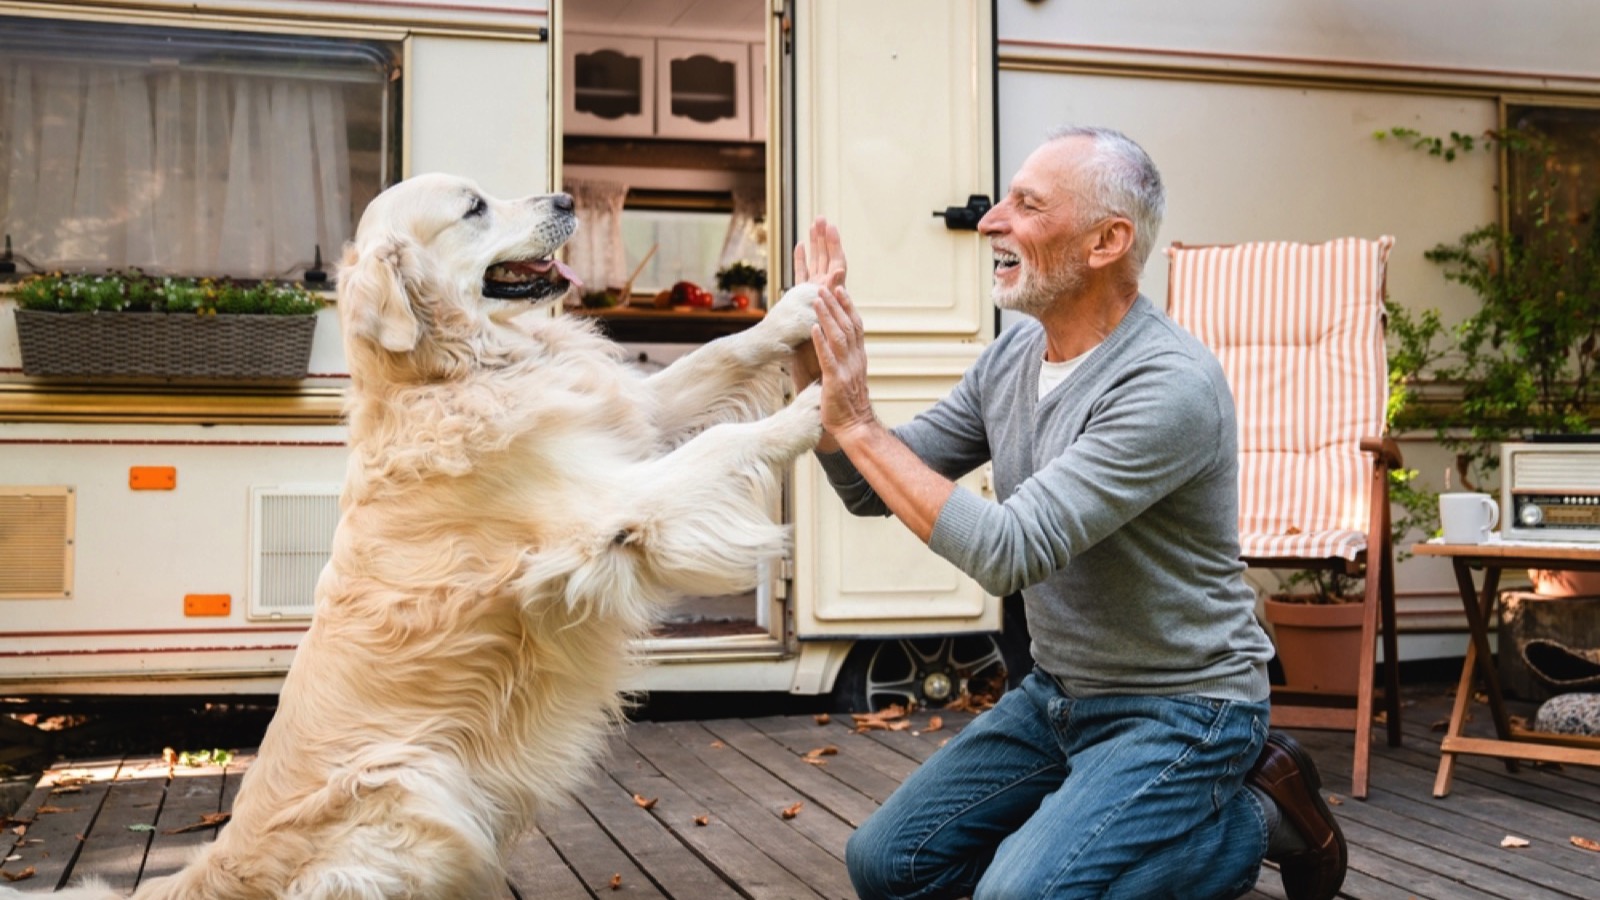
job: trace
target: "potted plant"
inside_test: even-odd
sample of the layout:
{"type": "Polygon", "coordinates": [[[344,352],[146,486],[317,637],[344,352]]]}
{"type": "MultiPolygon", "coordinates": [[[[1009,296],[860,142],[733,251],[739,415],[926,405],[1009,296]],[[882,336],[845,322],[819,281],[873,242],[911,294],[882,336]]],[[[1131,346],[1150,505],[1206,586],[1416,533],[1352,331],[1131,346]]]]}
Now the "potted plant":
{"type": "Polygon", "coordinates": [[[735,262],[716,272],[716,282],[718,287],[728,298],[732,306],[739,309],[754,308],[761,308],[763,291],[767,281],[767,274],[765,270],[745,262],[735,262]]]}
{"type": "Polygon", "coordinates": [[[268,282],[248,283],[229,280],[162,278],[134,270],[108,274],[56,274],[29,276],[13,289],[15,319],[25,375],[43,377],[181,380],[298,379],[306,376],[319,299],[301,286],[268,282]]]}
{"type": "MultiPolygon", "coordinates": [[[[1443,139],[1396,127],[1378,136],[1397,139],[1448,162],[1461,153],[1499,148],[1506,151],[1511,168],[1525,183],[1515,185],[1516,223],[1485,224],[1424,253],[1427,259],[1441,266],[1445,279],[1465,286],[1480,298],[1481,306],[1461,324],[1446,330],[1434,309],[1410,318],[1403,310],[1391,310],[1391,326],[1408,330],[1413,370],[1420,388],[1435,395],[1434,402],[1414,405],[1402,424],[1418,430],[1431,430],[1440,444],[1455,453],[1455,472],[1463,489],[1493,493],[1502,443],[1536,436],[1588,434],[1600,427],[1600,401],[1594,381],[1600,354],[1600,196],[1576,197],[1557,142],[1540,133],[1512,130],[1490,132],[1481,138],[1455,133],[1443,139]]],[[[1537,585],[1544,573],[1530,573],[1537,585]]]]}

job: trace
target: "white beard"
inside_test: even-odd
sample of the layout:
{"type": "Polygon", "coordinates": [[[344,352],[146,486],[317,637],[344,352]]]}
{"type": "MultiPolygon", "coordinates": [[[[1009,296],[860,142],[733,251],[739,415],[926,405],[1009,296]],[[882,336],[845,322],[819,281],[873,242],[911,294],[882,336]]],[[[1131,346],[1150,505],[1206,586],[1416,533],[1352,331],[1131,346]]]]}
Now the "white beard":
{"type": "Polygon", "coordinates": [[[1019,264],[1020,272],[1016,283],[1008,288],[994,285],[993,300],[997,307],[1039,318],[1061,297],[1074,295],[1082,290],[1085,280],[1085,266],[1080,262],[1068,261],[1059,269],[1050,273],[1035,269],[1025,262],[1019,264]]]}

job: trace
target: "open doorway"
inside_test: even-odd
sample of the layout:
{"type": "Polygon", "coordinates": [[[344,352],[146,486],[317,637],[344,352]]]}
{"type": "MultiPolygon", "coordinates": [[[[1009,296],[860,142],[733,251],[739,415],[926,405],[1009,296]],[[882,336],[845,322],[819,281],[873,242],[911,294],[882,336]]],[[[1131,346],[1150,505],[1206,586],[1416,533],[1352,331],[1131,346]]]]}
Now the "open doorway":
{"type": "MultiPolygon", "coordinates": [[[[569,299],[567,314],[593,317],[647,369],[662,367],[705,341],[750,327],[763,317],[768,301],[769,248],[766,218],[776,206],[768,196],[767,5],[761,0],[567,0],[561,22],[563,186],[577,201],[581,228],[567,247],[567,261],[585,282],[582,296],[569,299]]],[[[678,644],[713,643],[718,647],[781,641],[783,618],[776,571],[767,573],[759,590],[740,596],[687,598],[661,627],[656,638],[678,644]]]]}

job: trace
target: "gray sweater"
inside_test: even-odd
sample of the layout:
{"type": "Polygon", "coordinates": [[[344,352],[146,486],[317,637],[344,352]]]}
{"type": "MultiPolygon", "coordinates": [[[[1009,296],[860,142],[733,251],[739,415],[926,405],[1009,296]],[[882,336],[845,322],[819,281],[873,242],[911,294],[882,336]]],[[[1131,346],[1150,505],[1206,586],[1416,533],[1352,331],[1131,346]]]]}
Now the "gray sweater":
{"type": "MultiPolygon", "coordinates": [[[[1045,346],[1044,330],[1033,318],[1009,328],[984,352],[949,396],[894,433],[934,470],[954,479],[992,459],[999,504],[958,487],[938,515],[929,546],[996,596],[1023,592],[1035,662],[1074,696],[1138,693],[1258,701],[1269,695],[1266,665],[1273,648],[1254,616],[1254,594],[1243,581],[1239,558],[1236,426],[1232,397],[1221,368],[1210,351],[1141,295],[1114,332],[1042,400],[1038,396],[1038,375],[1045,346]]],[[[818,455],[831,483],[853,514],[886,515],[888,510],[842,453],[818,455]]]]}

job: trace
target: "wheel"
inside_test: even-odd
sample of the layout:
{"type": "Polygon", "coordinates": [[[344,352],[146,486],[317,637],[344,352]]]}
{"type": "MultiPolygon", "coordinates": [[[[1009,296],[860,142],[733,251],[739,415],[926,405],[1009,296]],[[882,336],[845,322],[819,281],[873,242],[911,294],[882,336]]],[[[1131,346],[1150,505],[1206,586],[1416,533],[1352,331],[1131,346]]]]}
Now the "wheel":
{"type": "Polygon", "coordinates": [[[1028,634],[1019,596],[1005,600],[1002,632],[858,642],[850,653],[836,681],[832,697],[836,711],[849,712],[876,710],[895,704],[914,704],[920,708],[941,708],[965,693],[998,695],[1017,685],[1032,668],[1028,634]]]}

